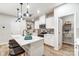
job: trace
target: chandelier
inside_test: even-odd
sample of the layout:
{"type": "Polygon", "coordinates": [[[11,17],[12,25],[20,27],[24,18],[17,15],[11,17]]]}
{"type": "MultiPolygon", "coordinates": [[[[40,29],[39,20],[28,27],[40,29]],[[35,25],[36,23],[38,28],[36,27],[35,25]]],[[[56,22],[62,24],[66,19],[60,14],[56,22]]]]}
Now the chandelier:
{"type": "Polygon", "coordinates": [[[17,8],[17,18],[16,23],[17,21],[21,22],[19,21],[24,20],[24,17],[31,17],[33,15],[29,13],[29,9],[30,7],[28,3],[27,4],[27,8],[25,13],[23,13],[23,3],[20,3],[20,8],[17,8]]]}

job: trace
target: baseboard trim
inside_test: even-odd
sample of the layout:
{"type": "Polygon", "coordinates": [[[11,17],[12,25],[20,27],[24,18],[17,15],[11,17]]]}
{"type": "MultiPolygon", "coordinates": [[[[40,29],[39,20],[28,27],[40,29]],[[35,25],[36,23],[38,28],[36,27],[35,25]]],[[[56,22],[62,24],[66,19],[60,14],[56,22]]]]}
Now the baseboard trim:
{"type": "Polygon", "coordinates": [[[70,44],[70,43],[63,42],[63,44],[71,45],[74,46],[74,44],[70,44]]]}
{"type": "Polygon", "coordinates": [[[8,44],[8,42],[0,42],[0,45],[8,44]]]}

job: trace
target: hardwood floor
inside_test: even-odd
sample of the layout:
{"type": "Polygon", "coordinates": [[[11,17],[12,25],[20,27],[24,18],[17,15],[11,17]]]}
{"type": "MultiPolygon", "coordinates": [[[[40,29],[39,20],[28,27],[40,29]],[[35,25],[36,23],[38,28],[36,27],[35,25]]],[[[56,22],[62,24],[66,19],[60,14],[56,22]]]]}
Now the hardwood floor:
{"type": "MultiPolygon", "coordinates": [[[[58,50],[59,51],[55,50],[54,49],[54,48],[50,46],[46,45],[44,45],[44,55],[47,56],[73,56],[74,54],[74,46],[66,44],[63,44],[62,49],[58,50]]],[[[9,50],[7,43],[6,45],[0,45],[0,56],[8,56],[9,50]]]]}
{"type": "Polygon", "coordinates": [[[59,50],[54,50],[54,48],[50,46],[46,45],[44,45],[44,55],[47,56],[73,56],[74,54],[74,46],[72,45],[67,44],[63,44],[62,48],[59,50]]]}
{"type": "Polygon", "coordinates": [[[8,44],[3,44],[5,45],[0,45],[0,56],[8,56],[9,52],[8,44]]]}

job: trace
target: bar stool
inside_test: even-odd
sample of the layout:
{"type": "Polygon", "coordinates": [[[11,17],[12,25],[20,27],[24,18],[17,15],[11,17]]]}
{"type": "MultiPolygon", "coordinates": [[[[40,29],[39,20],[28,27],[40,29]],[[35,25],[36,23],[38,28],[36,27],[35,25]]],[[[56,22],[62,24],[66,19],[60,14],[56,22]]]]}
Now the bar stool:
{"type": "Polygon", "coordinates": [[[18,47],[11,49],[9,55],[12,56],[19,56],[23,54],[23,56],[25,56],[25,52],[24,49],[21,48],[21,47],[18,47]]]}
{"type": "Polygon", "coordinates": [[[12,56],[18,56],[22,54],[25,55],[25,52],[23,48],[21,47],[20,46],[14,39],[10,40],[9,41],[9,55],[12,56]]]}
{"type": "Polygon", "coordinates": [[[14,44],[12,43],[18,44],[14,39],[10,39],[12,40],[9,40],[9,44],[14,44]]]}
{"type": "Polygon", "coordinates": [[[19,44],[13,39],[11,40],[9,40],[9,48],[14,48],[19,46],[19,44]]]}

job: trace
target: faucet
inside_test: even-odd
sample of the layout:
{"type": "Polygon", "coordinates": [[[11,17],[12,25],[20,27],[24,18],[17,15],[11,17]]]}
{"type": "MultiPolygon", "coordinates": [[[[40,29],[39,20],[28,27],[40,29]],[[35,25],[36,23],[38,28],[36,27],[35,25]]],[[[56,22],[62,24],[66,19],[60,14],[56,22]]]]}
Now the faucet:
{"type": "Polygon", "coordinates": [[[25,36],[25,32],[27,32],[26,29],[24,29],[22,35],[23,36],[25,36]]]}

